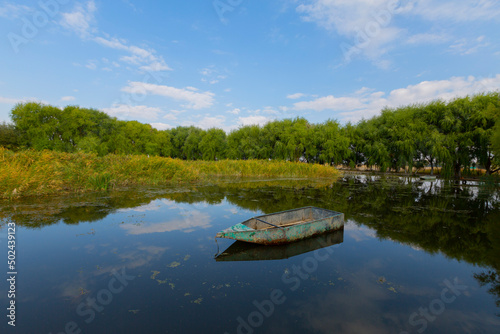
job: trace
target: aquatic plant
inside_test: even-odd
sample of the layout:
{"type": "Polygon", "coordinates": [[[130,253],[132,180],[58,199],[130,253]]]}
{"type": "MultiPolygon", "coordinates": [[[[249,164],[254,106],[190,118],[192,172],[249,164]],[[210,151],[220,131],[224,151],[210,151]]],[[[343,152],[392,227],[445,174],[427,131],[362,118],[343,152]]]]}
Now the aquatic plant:
{"type": "Polygon", "coordinates": [[[188,161],[157,156],[137,155],[108,155],[100,157],[95,153],[67,153],[45,150],[41,151],[27,150],[16,152],[0,147],[0,198],[10,198],[29,195],[46,195],[100,190],[104,191],[116,188],[137,185],[159,185],[174,182],[191,182],[211,180],[215,177],[288,177],[311,178],[332,178],[338,175],[338,171],[332,167],[315,164],[296,163],[281,161],[265,161],[259,160],[237,161],[228,160],[216,161],[188,161]]]}

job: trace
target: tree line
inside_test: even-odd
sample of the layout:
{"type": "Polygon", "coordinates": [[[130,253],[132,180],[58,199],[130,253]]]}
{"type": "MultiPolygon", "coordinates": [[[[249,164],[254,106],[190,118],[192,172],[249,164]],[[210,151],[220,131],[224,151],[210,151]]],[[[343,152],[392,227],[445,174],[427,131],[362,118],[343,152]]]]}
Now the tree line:
{"type": "Polygon", "coordinates": [[[181,126],[167,130],[157,130],[150,125],[132,121],[121,121],[98,110],[71,106],[61,108],[34,102],[20,103],[11,110],[12,124],[0,124],[0,145],[14,150],[18,149],[53,150],[65,152],[92,152],[101,156],[109,154],[144,154],[190,160],[251,159],[267,159],[311,162],[339,165],[376,167],[383,171],[428,166],[432,168],[439,166],[445,175],[460,177],[463,172],[478,167],[486,168],[488,175],[500,170],[500,95],[496,92],[458,98],[447,102],[439,100],[423,104],[414,104],[393,109],[384,108],[379,116],[353,124],[349,123],[342,125],[333,119],[315,125],[302,118],[288,119],[272,121],[262,126],[255,125],[243,126],[226,134],[222,129],[214,128],[206,130],[191,126],[187,127],[181,126]]]}

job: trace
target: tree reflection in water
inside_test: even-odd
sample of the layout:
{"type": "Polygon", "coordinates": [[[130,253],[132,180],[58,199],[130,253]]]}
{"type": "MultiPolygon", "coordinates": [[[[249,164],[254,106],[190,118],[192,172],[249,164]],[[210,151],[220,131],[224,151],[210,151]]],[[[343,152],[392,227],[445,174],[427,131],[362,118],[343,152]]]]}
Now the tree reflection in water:
{"type": "Polygon", "coordinates": [[[195,185],[160,188],[136,189],[59,198],[32,198],[1,203],[0,215],[3,226],[8,220],[28,228],[40,228],[61,222],[68,224],[78,224],[84,222],[95,222],[118,210],[146,205],[158,199],[166,199],[181,203],[200,203],[219,204],[225,200],[244,209],[268,213],[312,205],[343,212],[346,219],[374,229],[378,238],[388,239],[418,248],[432,254],[440,252],[449,258],[467,262],[485,268],[486,272],[476,273],[474,276],[481,286],[488,286],[490,292],[496,299],[496,305],[500,307],[500,230],[499,192],[491,187],[474,184],[459,184],[443,181],[425,182],[415,178],[361,175],[347,175],[336,181],[322,180],[225,180],[209,185],[195,185]]]}

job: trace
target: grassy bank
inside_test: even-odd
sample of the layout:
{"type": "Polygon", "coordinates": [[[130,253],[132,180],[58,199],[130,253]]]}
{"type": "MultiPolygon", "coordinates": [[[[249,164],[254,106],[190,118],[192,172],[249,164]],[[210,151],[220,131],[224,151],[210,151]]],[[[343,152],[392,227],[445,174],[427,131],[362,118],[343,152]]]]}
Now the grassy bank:
{"type": "Polygon", "coordinates": [[[336,169],[326,166],[314,164],[295,163],[280,161],[264,161],[256,160],[240,161],[226,160],[213,162],[205,161],[186,161],[168,158],[152,157],[141,155],[126,156],[122,155],[108,155],[101,158],[94,154],[74,153],[62,153],[51,151],[26,151],[14,152],[0,147],[0,198],[8,198],[35,195],[47,195],[109,189],[137,185],[159,185],[174,182],[188,182],[201,181],[218,176],[249,177],[333,177],[339,175],[336,169]]]}

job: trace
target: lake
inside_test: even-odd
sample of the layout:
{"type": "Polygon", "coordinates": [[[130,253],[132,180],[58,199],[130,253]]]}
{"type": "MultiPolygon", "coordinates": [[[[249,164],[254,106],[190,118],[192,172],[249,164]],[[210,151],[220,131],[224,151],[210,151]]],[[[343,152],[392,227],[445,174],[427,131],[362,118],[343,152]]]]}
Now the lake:
{"type": "Polygon", "coordinates": [[[16,328],[7,325],[8,287],[4,280],[1,286],[0,299],[3,311],[1,333],[363,333],[498,333],[500,326],[500,194],[488,185],[422,181],[411,177],[344,175],[336,181],[280,180],[221,181],[211,185],[181,185],[49,198],[34,198],[2,203],[0,236],[5,276],[7,272],[7,223],[16,222],[16,328]],[[286,247],[266,248],[213,238],[217,232],[256,215],[302,207],[315,206],[345,213],[345,229],[286,247]]]}

